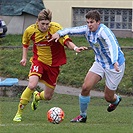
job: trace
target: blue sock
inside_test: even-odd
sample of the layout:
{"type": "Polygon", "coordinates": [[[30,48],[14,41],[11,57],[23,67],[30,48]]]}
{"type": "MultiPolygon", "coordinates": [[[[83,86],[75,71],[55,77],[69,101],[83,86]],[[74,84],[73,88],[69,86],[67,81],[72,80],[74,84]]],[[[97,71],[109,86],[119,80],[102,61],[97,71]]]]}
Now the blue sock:
{"type": "Polygon", "coordinates": [[[80,109],[80,115],[84,117],[88,116],[87,115],[86,110],[87,112],[88,105],[90,101],[90,96],[85,96],[79,95],[79,99],[80,109]]]}
{"type": "Polygon", "coordinates": [[[118,96],[116,95],[117,98],[115,102],[111,103],[114,104],[116,104],[114,105],[118,104],[120,96],[118,96]]]}

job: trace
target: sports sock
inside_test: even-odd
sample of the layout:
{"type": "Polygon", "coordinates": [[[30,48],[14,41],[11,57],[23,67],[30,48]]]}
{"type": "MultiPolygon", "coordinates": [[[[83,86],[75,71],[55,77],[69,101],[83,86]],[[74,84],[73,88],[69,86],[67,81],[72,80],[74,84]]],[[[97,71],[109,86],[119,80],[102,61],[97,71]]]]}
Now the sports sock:
{"type": "Polygon", "coordinates": [[[118,104],[120,96],[116,95],[116,97],[117,97],[115,102],[114,102],[111,104],[116,104],[114,105],[118,104]]]}
{"type": "Polygon", "coordinates": [[[88,105],[90,101],[90,96],[85,96],[79,95],[79,99],[80,109],[80,115],[84,117],[88,116],[87,115],[86,110],[87,112],[88,105]]]}
{"type": "Polygon", "coordinates": [[[43,91],[41,92],[40,92],[36,95],[36,99],[37,101],[46,99],[44,97],[44,93],[46,92],[43,91]]]}
{"type": "Polygon", "coordinates": [[[30,100],[31,96],[33,92],[33,90],[31,90],[31,89],[27,87],[23,92],[21,96],[19,105],[18,106],[18,110],[16,114],[21,115],[22,115],[23,110],[30,100]]]}
{"type": "Polygon", "coordinates": [[[46,99],[45,98],[44,96],[45,92],[43,90],[40,94],[41,101],[42,100],[46,99]]]}

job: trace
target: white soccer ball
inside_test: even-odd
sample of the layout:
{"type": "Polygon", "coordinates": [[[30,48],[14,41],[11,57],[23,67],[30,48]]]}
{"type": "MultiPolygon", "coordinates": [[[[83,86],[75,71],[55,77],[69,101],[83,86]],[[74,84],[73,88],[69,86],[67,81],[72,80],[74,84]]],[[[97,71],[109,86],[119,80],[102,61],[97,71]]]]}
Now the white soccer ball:
{"type": "Polygon", "coordinates": [[[50,109],[47,113],[47,118],[49,122],[54,124],[58,124],[64,120],[64,116],[65,116],[64,112],[61,108],[57,107],[54,107],[50,109]]]}

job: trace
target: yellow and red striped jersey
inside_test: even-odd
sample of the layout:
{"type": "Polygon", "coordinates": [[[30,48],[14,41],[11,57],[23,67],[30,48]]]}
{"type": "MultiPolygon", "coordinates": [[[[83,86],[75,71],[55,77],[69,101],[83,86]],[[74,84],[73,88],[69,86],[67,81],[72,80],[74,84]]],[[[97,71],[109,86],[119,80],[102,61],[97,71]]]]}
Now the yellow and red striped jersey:
{"type": "Polygon", "coordinates": [[[36,24],[30,25],[25,31],[23,35],[22,42],[22,43],[24,47],[29,47],[31,40],[33,43],[33,55],[32,60],[38,60],[45,64],[49,65],[50,66],[58,66],[62,65],[66,63],[66,56],[64,46],[65,46],[65,42],[69,40],[71,41],[71,40],[68,35],[65,36],[60,38],[58,41],[58,42],[53,41],[49,42],[48,41],[54,33],[63,28],[57,23],[53,22],[51,22],[49,28],[46,32],[42,32],[38,29],[38,25],[36,24]]]}

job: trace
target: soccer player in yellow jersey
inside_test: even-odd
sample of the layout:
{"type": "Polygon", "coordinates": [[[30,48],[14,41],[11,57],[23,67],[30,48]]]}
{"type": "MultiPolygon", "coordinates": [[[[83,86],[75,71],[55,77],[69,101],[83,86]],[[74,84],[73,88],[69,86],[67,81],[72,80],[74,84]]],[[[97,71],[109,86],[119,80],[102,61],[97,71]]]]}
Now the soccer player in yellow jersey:
{"type": "Polygon", "coordinates": [[[51,99],[55,89],[57,80],[60,70],[60,66],[64,64],[66,64],[66,56],[65,52],[64,47],[65,46],[76,51],[77,53],[87,49],[86,47],[78,47],[73,43],[72,42],[68,35],[65,36],[60,38],[59,41],[55,42],[55,41],[50,42],[47,40],[51,39],[52,35],[62,28],[58,23],[52,22],[51,23],[52,16],[52,12],[48,9],[43,9],[38,15],[38,16],[37,20],[35,24],[29,26],[25,31],[22,38],[23,50],[22,60],[20,61],[20,65],[25,66],[27,61],[27,56],[28,48],[30,44],[31,39],[33,43],[33,56],[31,59],[32,64],[30,69],[29,76],[29,81],[28,85],[22,94],[19,103],[17,112],[13,120],[13,121],[20,122],[22,119],[22,113],[29,101],[33,93],[33,100],[31,104],[31,106],[32,110],[36,110],[39,102],[39,100],[49,100],[51,99]],[[40,81],[45,84],[45,88],[43,92],[34,91],[39,81],[40,81]]]}

